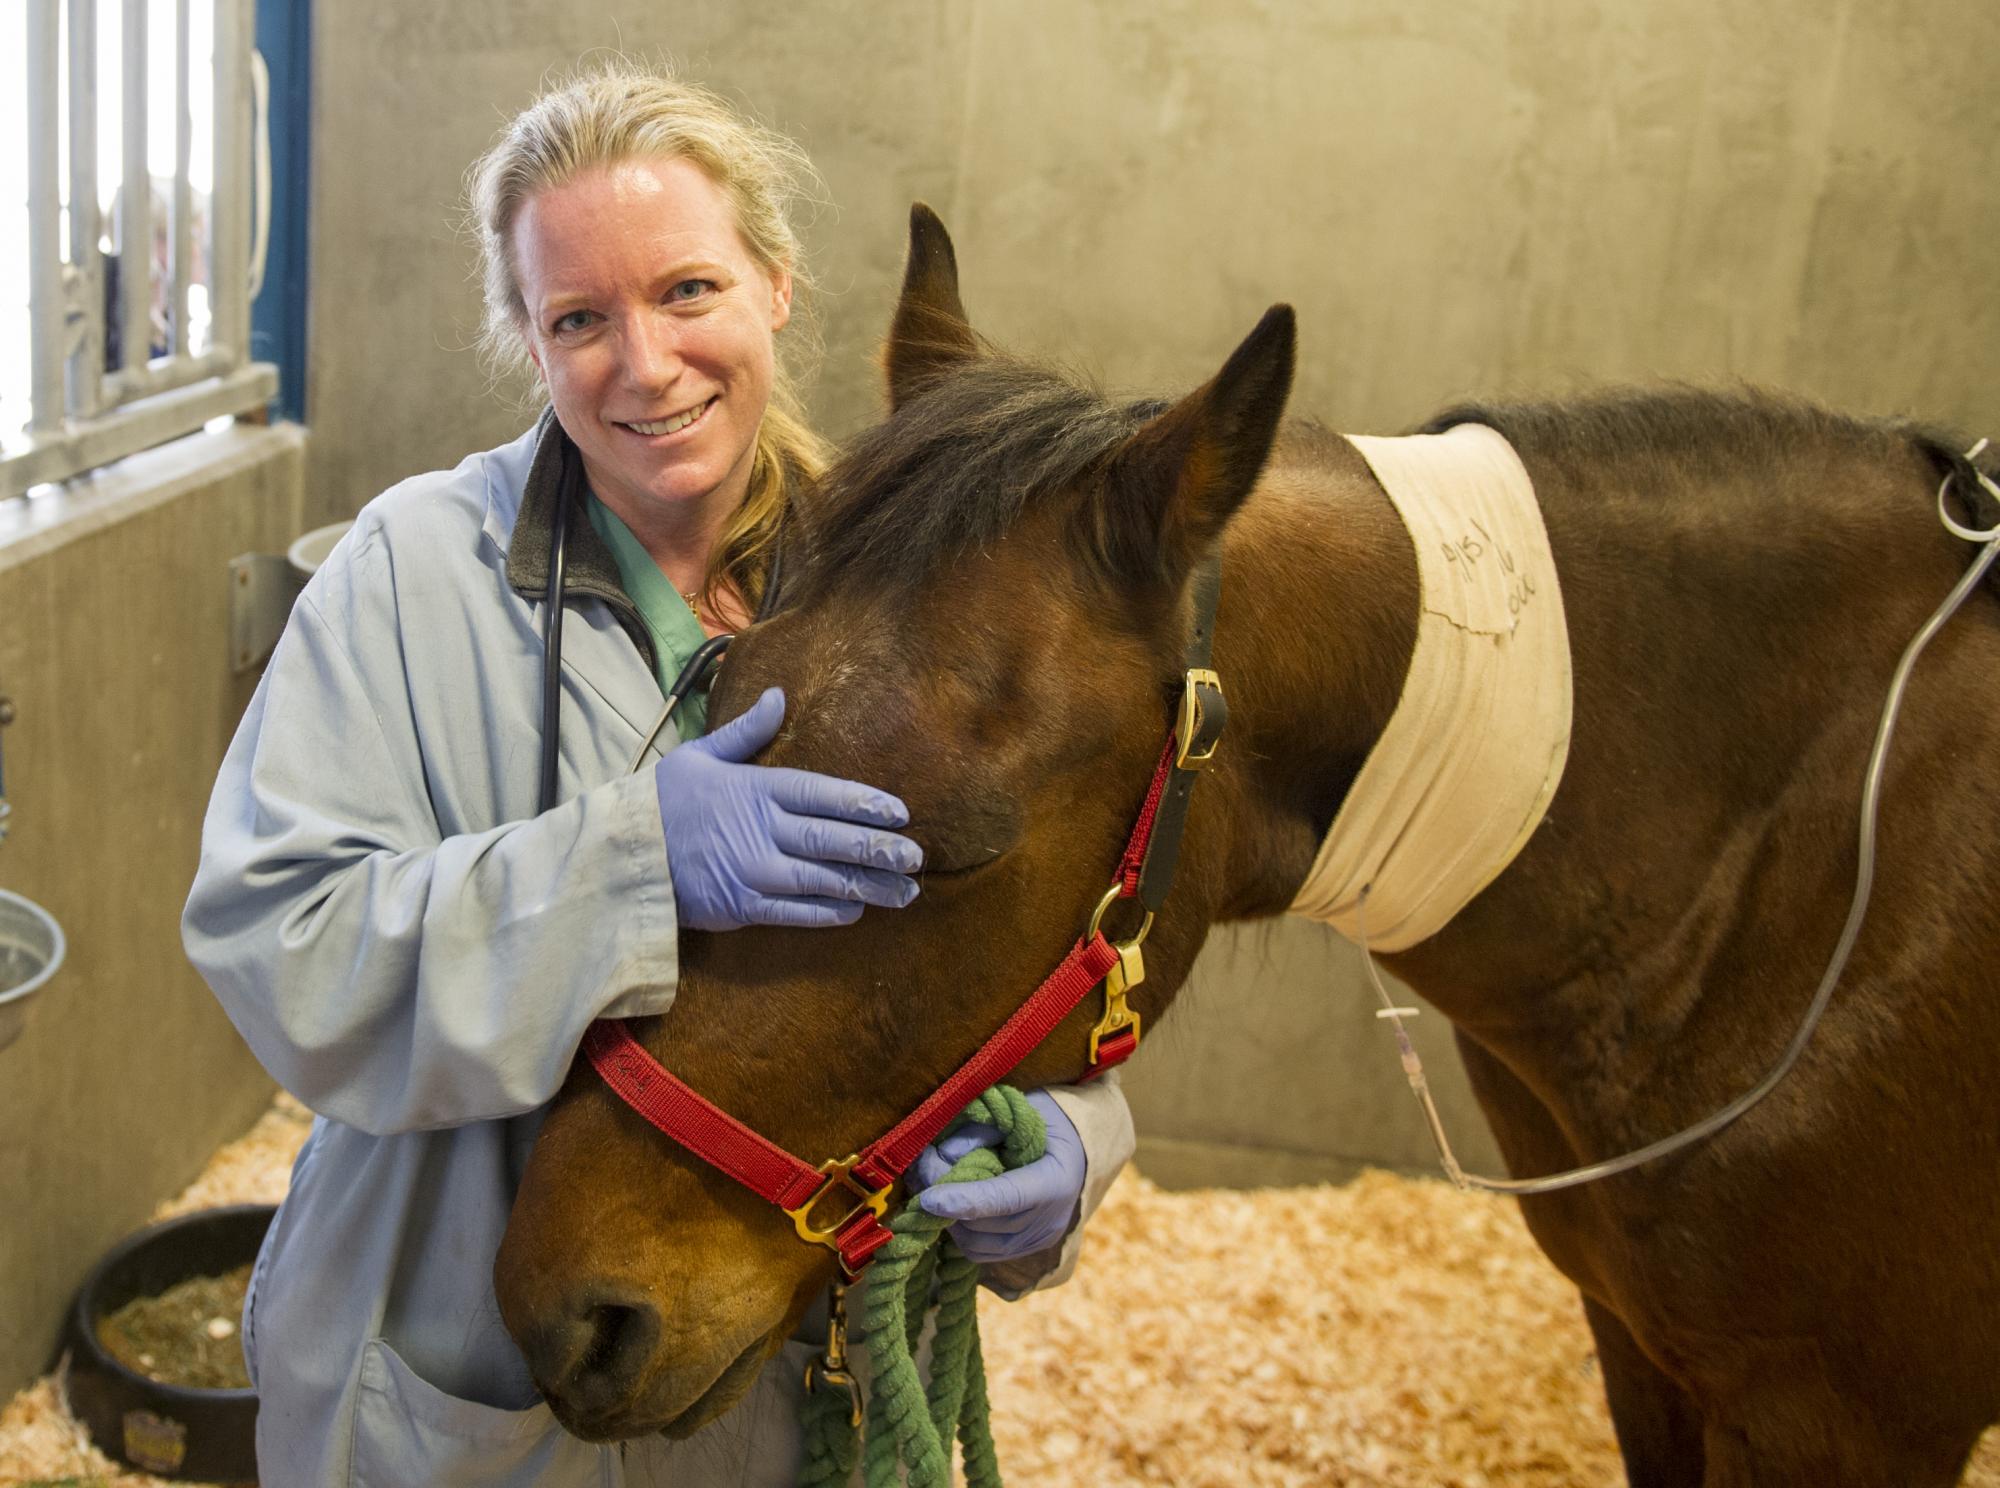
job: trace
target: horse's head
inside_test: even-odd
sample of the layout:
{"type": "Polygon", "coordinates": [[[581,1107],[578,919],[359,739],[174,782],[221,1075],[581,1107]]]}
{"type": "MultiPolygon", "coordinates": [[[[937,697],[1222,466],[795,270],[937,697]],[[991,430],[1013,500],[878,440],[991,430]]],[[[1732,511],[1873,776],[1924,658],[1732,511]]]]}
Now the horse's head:
{"type": "MultiPolygon", "coordinates": [[[[786,551],[783,610],[737,638],[710,703],[711,722],[728,720],[774,684],[788,697],[786,727],[761,760],[867,781],[902,796],[926,858],[920,898],[901,912],[872,910],[847,929],[682,933],[679,997],[669,1015],[633,1027],[649,1052],[706,1098],[810,1163],[854,1153],[917,1105],[1012,1013],[1077,940],[1115,870],[1173,718],[1188,639],[1190,575],[1251,489],[1269,452],[1290,383],[1292,312],[1273,309],[1210,382],[1173,406],[1114,403],[1049,372],[988,353],[967,325],[950,242],[937,218],[916,208],[906,279],[885,352],[892,415],[849,446],[813,501],[808,531],[786,551]]],[[[689,1432],[733,1405],[833,1273],[833,1252],[802,1242],[785,1215],[653,1130],[579,1061],[531,1156],[495,1273],[503,1316],[564,1423],[591,1438],[689,1432]]],[[[1219,827],[1194,822],[1174,893],[1145,947],[1149,974],[1133,1001],[1150,1023],[1178,987],[1217,910],[1223,876],[1198,848],[1219,827]]],[[[1022,1085],[1072,1080],[1083,1070],[1096,1004],[1089,998],[1018,1070],[1022,1085]]]]}

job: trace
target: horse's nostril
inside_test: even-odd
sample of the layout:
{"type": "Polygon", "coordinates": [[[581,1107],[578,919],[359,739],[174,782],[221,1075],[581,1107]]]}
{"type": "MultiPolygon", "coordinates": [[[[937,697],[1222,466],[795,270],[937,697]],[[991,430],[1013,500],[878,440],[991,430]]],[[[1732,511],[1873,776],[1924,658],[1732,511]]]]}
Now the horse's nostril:
{"type": "Polygon", "coordinates": [[[637,1308],[612,1304],[595,1307],[589,1315],[590,1338],[578,1367],[580,1373],[591,1373],[615,1368],[619,1358],[644,1324],[637,1308]]]}
{"type": "Polygon", "coordinates": [[[614,1409],[625,1402],[639,1382],[660,1336],[659,1313],[646,1301],[637,1300],[584,1302],[571,1314],[569,1322],[542,1335],[529,1358],[548,1395],[559,1397],[572,1409],[587,1415],[614,1409]]]}

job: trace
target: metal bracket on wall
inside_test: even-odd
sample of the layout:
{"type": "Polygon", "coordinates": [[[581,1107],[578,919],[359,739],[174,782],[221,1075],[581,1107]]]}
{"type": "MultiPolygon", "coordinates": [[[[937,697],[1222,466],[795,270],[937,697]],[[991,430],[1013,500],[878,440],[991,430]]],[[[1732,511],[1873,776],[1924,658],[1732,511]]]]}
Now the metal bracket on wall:
{"type": "MultiPolygon", "coordinates": [[[[4,841],[7,835],[7,822],[12,810],[6,798],[4,764],[4,748],[0,746],[0,841],[4,841]]],[[[0,731],[14,721],[15,712],[12,700],[4,695],[0,695],[0,731]]]]}
{"type": "Polygon", "coordinates": [[[230,629],[230,660],[232,671],[239,675],[256,669],[270,657],[304,581],[284,554],[246,553],[229,560],[230,629]]]}

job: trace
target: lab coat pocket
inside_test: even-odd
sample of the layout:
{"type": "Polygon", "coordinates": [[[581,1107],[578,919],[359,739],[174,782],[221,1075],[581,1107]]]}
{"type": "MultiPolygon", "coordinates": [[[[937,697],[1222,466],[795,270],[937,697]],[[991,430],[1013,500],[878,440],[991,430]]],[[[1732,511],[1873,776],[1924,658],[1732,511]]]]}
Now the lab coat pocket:
{"type": "Polygon", "coordinates": [[[356,1401],[350,1482],[353,1488],[407,1488],[414,1483],[439,1488],[601,1488],[612,1483],[610,1455],[563,1432],[545,1402],[523,1410],[505,1410],[450,1396],[420,1378],[384,1340],[371,1339],[364,1349],[356,1401]]]}

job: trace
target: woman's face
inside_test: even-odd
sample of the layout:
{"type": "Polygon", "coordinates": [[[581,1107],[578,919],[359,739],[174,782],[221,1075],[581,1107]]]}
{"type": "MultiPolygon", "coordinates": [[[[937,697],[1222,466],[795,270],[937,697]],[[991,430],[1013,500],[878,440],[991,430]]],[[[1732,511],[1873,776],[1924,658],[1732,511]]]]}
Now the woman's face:
{"type": "Polygon", "coordinates": [[[756,435],[772,390],[775,332],[789,320],[791,276],[765,272],[743,241],[728,197],[697,165],[678,158],[629,160],[592,170],[529,198],[515,220],[512,243],[528,320],[529,347],[562,425],[579,448],[593,491],[637,532],[712,531],[746,494],[756,435]]]}

